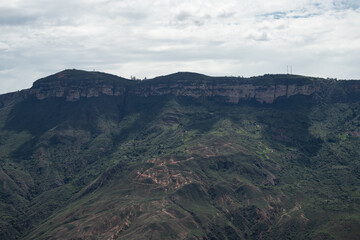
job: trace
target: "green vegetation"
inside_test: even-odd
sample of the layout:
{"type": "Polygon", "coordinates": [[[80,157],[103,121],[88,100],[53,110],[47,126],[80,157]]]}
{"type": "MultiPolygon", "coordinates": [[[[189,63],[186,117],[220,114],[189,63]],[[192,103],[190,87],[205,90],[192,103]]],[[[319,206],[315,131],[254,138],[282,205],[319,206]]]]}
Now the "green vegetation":
{"type": "MultiPolygon", "coordinates": [[[[0,111],[0,239],[47,239],[51,238],[76,239],[160,239],[164,236],[169,239],[359,239],[360,233],[360,116],[360,102],[342,98],[343,94],[333,88],[332,93],[340,96],[336,102],[328,98],[326,92],[315,101],[303,96],[297,96],[269,105],[242,103],[238,105],[219,103],[211,100],[169,96],[140,97],[132,96],[125,98],[104,96],[68,102],[61,98],[41,100],[29,99],[15,101],[0,111]]],[[[306,77],[293,76],[283,81],[301,81],[306,77]]],[[[166,81],[161,77],[155,81],[166,81]]],[[[308,77],[306,81],[317,81],[308,77]]]]}

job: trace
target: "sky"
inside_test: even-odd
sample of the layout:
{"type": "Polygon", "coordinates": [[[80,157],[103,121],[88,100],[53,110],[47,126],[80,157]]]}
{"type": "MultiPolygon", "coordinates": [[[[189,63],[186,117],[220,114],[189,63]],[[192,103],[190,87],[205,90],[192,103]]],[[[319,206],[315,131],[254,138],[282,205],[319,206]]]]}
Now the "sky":
{"type": "Polygon", "coordinates": [[[293,74],[344,79],[360,79],[360,0],[226,0],[220,1],[208,0],[45,0],[0,0],[0,93],[30,88],[35,80],[66,69],[77,69],[106,72],[124,77],[149,78],[181,71],[197,72],[213,76],[252,76],[287,72],[287,66],[292,66],[293,74]]]}

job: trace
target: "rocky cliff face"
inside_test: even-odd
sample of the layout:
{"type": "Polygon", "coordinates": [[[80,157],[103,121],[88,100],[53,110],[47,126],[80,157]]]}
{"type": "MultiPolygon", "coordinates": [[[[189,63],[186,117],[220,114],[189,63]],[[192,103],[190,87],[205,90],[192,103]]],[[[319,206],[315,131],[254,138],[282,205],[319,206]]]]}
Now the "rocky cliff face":
{"type": "Polygon", "coordinates": [[[68,86],[65,84],[52,84],[37,86],[32,87],[29,91],[29,95],[34,96],[38,99],[41,100],[48,98],[55,97],[64,97],[68,101],[76,101],[82,98],[97,97],[101,95],[118,96],[124,95],[127,90],[127,88],[114,85],[110,85],[106,83],[96,81],[88,86],[84,84],[72,86],[68,86]]]}
{"type": "Polygon", "coordinates": [[[194,85],[189,81],[181,81],[170,83],[169,85],[152,83],[146,88],[140,85],[129,91],[137,95],[151,96],[171,94],[177,96],[188,96],[196,98],[205,97],[219,97],[223,99],[227,102],[236,104],[243,100],[254,100],[261,103],[272,103],[279,97],[288,97],[301,94],[304,95],[310,95],[320,90],[320,85],[316,82],[303,85],[295,84],[283,84],[257,85],[249,83],[240,79],[236,82],[226,83],[217,83],[215,78],[213,81],[205,82],[194,85]]]}
{"type": "Polygon", "coordinates": [[[103,73],[74,70],[66,70],[61,72],[39,80],[34,82],[33,86],[29,91],[29,95],[34,96],[40,100],[53,97],[64,97],[68,101],[75,101],[81,98],[97,97],[101,95],[120,96],[126,93],[126,86],[132,81],[112,75],[103,73]]]}
{"type": "MultiPolygon", "coordinates": [[[[256,101],[260,103],[272,103],[280,97],[286,98],[297,95],[304,95],[308,96],[322,91],[324,85],[328,84],[335,81],[291,75],[267,75],[259,77],[247,78],[225,77],[211,77],[194,73],[178,73],[142,81],[133,81],[112,75],[98,72],[90,72],[75,70],[66,70],[61,72],[39,80],[34,83],[32,88],[26,91],[25,95],[34,96],[40,100],[53,97],[60,98],[64,98],[68,101],[76,101],[83,98],[97,97],[101,95],[116,96],[126,96],[131,95],[148,97],[166,95],[183,96],[197,98],[212,98],[221,99],[225,102],[237,104],[241,101],[256,101]]],[[[343,89],[348,93],[356,93],[360,91],[360,81],[350,81],[345,84],[341,84],[343,89]]],[[[0,100],[0,104],[4,105],[11,96],[3,96],[0,100]]]]}
{"type": "Polygon", "coordinates": [[[73,76],[75,70],[67,70],[44,79],[37,81],[29,91],[29,95],[33,95],[40,100],[52,97],[64,97],[68,101],[75,101],[81,98],[97,97],[101,95],[118,96],[130,95],[143,96],[157,96],[170,94],[176,96],[187,96],[196,98],[205,97],[211,97],[220,98],[227,102],[236,104],[243,100],[254,100],[261,103],[273,103],[278,97],[288,97],[296,95],[310,95],[321,90],[321,85],[319,81],[296,77],[288,75],[272,75],[256,78],[210,77],[198,74],[186,73],[179,73],[143,81],[132,81],[110,75],[108,79],[99,73],[85,72],[79,74],[75,80],[73,76]]]}

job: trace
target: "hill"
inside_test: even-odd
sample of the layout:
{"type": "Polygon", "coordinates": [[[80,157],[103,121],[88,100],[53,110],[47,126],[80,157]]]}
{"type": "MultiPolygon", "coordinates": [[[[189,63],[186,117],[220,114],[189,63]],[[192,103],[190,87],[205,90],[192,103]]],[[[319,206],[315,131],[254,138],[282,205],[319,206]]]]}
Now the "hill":
{"type": "Polygon", "coordinates": [[[360,213],[360,81],[340,81],[293,75],[270,75],[248,78],[224,77],[211,77],[195,73],[178,73],[141,81],[130,80],[104,73],[73,70],[66,70],[34,82],[33,88],[0,96],[0,239],[360,239],[360,213]]]}

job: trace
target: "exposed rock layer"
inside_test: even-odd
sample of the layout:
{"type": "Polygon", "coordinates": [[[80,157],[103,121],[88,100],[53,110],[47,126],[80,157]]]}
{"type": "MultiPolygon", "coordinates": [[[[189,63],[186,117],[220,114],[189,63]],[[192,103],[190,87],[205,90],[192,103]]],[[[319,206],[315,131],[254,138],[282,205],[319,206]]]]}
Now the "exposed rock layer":
{"type": "MultiPolygon", "coordinates": [[[[55,97],[66,98],[67,101],[76,101],[83,98],[97,97],[101,95],[118,96],[126,96],[131,95],[148,97],[153,96],[169,95],[199,98],[218,98],[225,102],[238,104],[241,101],[247,101],[252,100],[262,103],[272,103],[280,97],[287,98],[296,95],[310,95],[323,91],[324,85],[327,85],[342,81],[329,80],[299,76],[291,75],[267,75],[259,77],[247,78],[225,77],[211,77],[194,73],[178,73],[142,81],[133,81],[112,75],[98,72],[90,72],[75,70],[66,70],[39,80],[34,83],[32,88],[23,91],[23,95],[35,96],[39,100],[55,97]]],[[[360,93],[360,81],[349,81],[341,85],[347,94],[360,93]]],[[[8,94],[0,96],[0,105],[5,105],[14,94],[8,94]]]]}

